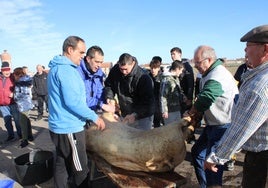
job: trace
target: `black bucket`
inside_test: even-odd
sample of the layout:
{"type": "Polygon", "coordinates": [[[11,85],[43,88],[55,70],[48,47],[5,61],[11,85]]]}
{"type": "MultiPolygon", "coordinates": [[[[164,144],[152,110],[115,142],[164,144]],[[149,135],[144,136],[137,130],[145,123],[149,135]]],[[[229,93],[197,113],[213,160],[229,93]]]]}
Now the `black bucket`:
{"type": "Polygon", "coordinates": [[[16,171],[17,178],[21,185],[30,185],[39,184],[48,180],[53,176],[53,153],[49,151],[44,151],[40,150],[42,151],[33,151],[29,153],[24,154],[14,159],[16,171]]]}

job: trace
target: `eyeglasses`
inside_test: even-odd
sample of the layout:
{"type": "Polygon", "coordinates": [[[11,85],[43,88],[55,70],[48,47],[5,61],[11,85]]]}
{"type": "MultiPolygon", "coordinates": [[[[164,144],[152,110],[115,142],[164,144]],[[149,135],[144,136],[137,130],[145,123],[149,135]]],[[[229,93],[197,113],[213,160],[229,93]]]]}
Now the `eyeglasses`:
{"type": "Polygon", "coordinates": [[[200,64],[204,61],[208,59],[209,58],[205,58],[199,61],[193,62],[196,64],[200,64]]]}

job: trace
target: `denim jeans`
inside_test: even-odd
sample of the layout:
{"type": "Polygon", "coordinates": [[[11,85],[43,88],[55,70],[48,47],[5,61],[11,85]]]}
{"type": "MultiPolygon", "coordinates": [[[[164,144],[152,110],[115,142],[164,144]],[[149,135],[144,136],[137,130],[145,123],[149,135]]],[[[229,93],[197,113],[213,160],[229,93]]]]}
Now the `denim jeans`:
{"type": "Polygon", "coordinates": [[[230,124],[224,124],[226,125],[211,126],[207,125],[198,139],[193,146],[191,150],[192,160],[197,178],[201,188],[205,188],[209,186],[213,186],[219,185],[217,186],[222,186],[222,179],[224,167],[223,165],[217,165],[218,169],[218,171],[217,172],[213,172],[209,170],[204,170],[204,162],[206,158],[210,153],[210,152],[214,151],[215,146],[217,146],[222,136],[230,124]]]}
{"type": "Polygon", "coordinates": [[[153,117],[154,119],[153,115],[142,119],[140,119],[136,121],[132,124],[129,124],[129,126],[139,129],[145,130],[149,130],[153,128],[153,117]]]}
{"type": "Polygon", "coordinates": [[[13,117],[15,124],[18,136],[21,136],[21,129],[19,121],[19,113],[18,108],[16,104],[13,104],[5,106],[0,106],[0,110],[2,114],[4,120],[5,126],[7,130],[8,134],[8,136],[13,136],[14,138],[14,132],[12,122],[12,117],[13,117]]]}
{"type": "Polygon", "coordinates": [[[168,117],[169,118],[165,119],[164,120],[165,125],[167,125],[175,121],[179,121],[181,118],[181,112],[180,111],[176,111],[174,112],[170,112],[168,113],[168,117]]]}

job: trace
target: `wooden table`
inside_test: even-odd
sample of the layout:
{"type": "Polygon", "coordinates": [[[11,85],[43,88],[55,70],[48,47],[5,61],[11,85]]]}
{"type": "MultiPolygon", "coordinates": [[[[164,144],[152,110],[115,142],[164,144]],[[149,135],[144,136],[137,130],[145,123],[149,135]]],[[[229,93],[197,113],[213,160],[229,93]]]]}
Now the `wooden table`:
{"type": "Polygon", "coordinates": [[[129,171],[119,168],[112,166],[109,164],[104,160],[100,158],[94,157],[94,162],[99,170],[101,171],[119,187],[126,188],[143,187],[143,188],[147,187],[158,188],[173,188],[178,187],[186,183],[186,179],[182,176],[173,171],[169,172],[161,173],[151,173],[141,172],[129,171]]]}

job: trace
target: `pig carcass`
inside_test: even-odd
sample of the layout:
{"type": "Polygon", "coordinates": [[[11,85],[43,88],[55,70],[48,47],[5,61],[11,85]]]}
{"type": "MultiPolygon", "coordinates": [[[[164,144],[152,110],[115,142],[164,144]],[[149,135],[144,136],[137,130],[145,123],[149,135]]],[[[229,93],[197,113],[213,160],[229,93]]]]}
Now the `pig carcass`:
{"type": "Polygon", "coordinates": [[[111,165],[127,170],[135,171],[154,172],[164,172],[172,170],[185,159],[186,151],[185,139],[186,139],[189,130],[187,126],[189,122],[183,119],[179,122],[174,122],[168,125],[150,130],[147,131],[133,128],[115,119],[113,115],[105,112],[102,117],[106,124],[106,128],[102,131],[98,130],[91,125],[86,131],[86,143],[87,151],[104,159],[111,165]]]}

